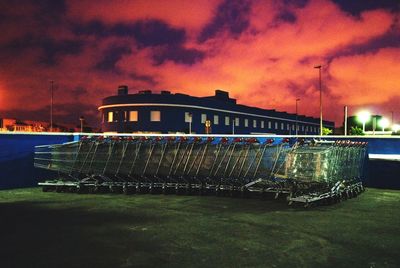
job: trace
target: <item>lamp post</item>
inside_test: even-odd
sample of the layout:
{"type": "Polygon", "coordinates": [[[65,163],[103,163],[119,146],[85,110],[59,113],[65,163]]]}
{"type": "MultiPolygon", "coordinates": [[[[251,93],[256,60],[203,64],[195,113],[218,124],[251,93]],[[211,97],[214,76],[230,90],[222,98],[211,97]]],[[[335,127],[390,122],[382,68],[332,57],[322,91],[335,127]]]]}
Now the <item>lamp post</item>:
{"type": "Polygon", "coordinates": [[[344,106],[344,136],[347,136],[347,121],[348,107],[346,106],[344,106]]]}
{"type": "Polygon", "coordinates": [[[363,128],[363,133],[365,133],[365,124],[369,121],[371,116],[369,112],[365,111],[363,111],[357,114],[359,121],[361,121],[363,128]]]}
{"type": "Polygon", "coordinates": [[[298,134],[298,102],[301,100],[298,98],[296,98],[296,115],[295,128],[296,126],[295,133],[297,137],[298,134]]]}
{"type": "Polygon", "coordinates": [[[385,131],[385,127],[386,129],[389,125],[390,124],[388,119],[386,118],[382,118],[379,122],[379,126],[381,127],[383,132],[385,131]]]}
{"type": "Polygon", "coordinates": [[[80,119],[80,132],[83,133],[83,124],[84,120],[85,120],[83,116],[80,116],[79,121],[80,119]]]}
{"type": "Polygon", "coordinates": [[[189,113],[188,117],[189,115],[189,134],[192,134],[192,113],[189,113]]]}
{"type": "Polygon", "coordinates": [[[51,87],[50,86],[51,95],[50,112],[50,132],[54,131],[53,130],[53,99],[54,85],[54,81],[52,80],[50,81],[51,87]]]}
{"type": "Polygon", "coordinates": [[[316,65],[318,66],[314,66],[314,68],[319,69],[319,83],[320,99],[320,134],[322,137],[323,131],[323,126],[322,103],[322,84],[321,73],[322,65],[316,65]]]}

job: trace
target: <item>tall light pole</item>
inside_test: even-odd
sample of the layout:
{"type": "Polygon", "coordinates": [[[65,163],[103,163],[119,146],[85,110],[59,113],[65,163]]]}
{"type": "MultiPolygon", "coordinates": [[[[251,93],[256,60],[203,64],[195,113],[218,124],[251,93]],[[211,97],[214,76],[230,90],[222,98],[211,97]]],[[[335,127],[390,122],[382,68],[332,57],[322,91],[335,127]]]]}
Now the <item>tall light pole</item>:
{"type": "Polygon", "coordinates": [[[366,123],[370,120],[371,116],[371,114],[370,113],[366,111],[361,111],[363,112],[359,112],[357,116],[359,121],[361,121],[363,128],[363,133],[365,133],[365,127],[366,123]]]}
{"type": "Polygon", "coordinates": [[[190,113],[188,114],[189,118],[189,134],[192,134],[192,115],[193,117],[192,113],[190,113]]]}
{"type": "Polygon", "coordinates": [[[386,129],[390,124],[388,119],[384,118],[382,118],[379,123],[379,125],[382,129],[383,133],[385,131],[385,127],[386,129]]]}
{"type": "Polygon", "coordinates": [[[50,132],[54,131],[53,130],[53,96],[54,86],[54,82],[52,79],[50,82],[51,86],[50,91],[51,89],[51,97],[50,114],[50,132]]]}
{"type": "Polygon", "coordinates": [[[322,84],[321,73],[322,65],[316,65],[318,66],[314,66],[314,68],[319,69],[319,82],[320,98],[320,134],[322,137],[323,131],[323,125],[322,108],[322,84]]]}
{"type": "Polygon", "coordinates": [[[348,111],[348,107],[346,106],[344,106],[344,136],[347,136],[347,123],[348,111]]]}
{"type": "Polygon", "coordinates": [[[80,132],[83,133],[83,127],[84,117],[82,116],[81,115],[79,119],[80,121],[80,132]]]}
{"type": "Polygon", "coordinates": [[[295,125],[296,129],[295,130],[295,134],[298,135],[298,102],[301,100],[298,98],[296,98],[296,120],[295,125]]]}

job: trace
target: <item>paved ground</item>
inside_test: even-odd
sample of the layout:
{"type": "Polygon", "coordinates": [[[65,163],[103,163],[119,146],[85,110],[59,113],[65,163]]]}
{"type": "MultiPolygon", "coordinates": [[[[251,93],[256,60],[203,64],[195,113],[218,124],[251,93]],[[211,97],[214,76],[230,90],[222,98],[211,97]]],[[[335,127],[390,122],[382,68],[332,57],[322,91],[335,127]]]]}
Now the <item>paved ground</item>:
{"type": "Polygon", "coordinates": [[[266,200],[213,197],[162,195],[84,195],[61,193],[44,193],[38,188],[0,191],[0,267],[209,267],[400,267],[400,191],[369,189],[359,197],[331,206],[320,207],[307,210],[288,207],[286,203],[266,200]]]}

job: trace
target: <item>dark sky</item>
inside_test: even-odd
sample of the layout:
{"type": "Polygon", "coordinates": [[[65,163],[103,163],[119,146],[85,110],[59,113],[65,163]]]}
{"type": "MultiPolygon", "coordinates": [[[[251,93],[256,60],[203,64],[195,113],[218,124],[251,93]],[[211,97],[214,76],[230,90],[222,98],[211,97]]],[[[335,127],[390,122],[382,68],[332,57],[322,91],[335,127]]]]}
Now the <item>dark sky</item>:
{"type": "Polygon", "coordinates": [[[265,1],[181,0],[158,1],[144,0],[131,1],[81,0],[62,1],[46,0],[28,0],[10,1],[0,0],[0,117],[49,120],[50,80],[55,80],[55,122],[79,123],[79,115],[85,116],[92,125],[99,125],[98,107],[102,98],[114,94],[118,85],[127,83],[131,93],[141,89],[168,90],[199,96],[213,95],[215,89],[226,90],[242,104],[286,111],[295,112],[295,98],[300,98],[299,112],[311,116],[319,116],[318,70],[312,67],[322,63],[324,117],[341,125],[343,105],[349,105],[350,115],[363,108],[390,118],[390,112],[394,111],[396,121],[400,121],[400,1],[301,0],[265,1]]]}

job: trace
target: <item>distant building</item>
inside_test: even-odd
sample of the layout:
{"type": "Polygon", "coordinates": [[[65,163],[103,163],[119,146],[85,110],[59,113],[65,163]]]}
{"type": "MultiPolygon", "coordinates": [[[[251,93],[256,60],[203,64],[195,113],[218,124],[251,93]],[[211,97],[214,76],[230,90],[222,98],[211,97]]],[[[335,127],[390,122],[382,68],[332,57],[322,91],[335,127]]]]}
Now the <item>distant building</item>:
{"type": "MultiPolygon", "coordinates": [[[[50,123],[45,121],[25,120],[14,119],[4,118],[0,118],[0,131],[23,132],[46,132],[50,131],[50,123]]],[[[78,132],[80,131],[79,127],[69,126],[62,126],[57,124],[53,124],[52,132],[71,132],[75,131],[78,132]]],[[[91,128],[86,127],[86,130],[91,130],[91,128]]]]}
{"type": "MultiPolygon", "coordinates": [[[[144,90],[134,94],[128,94],[128,86],[119,86],[117,95],[104,98],[99,109],[102,114],[102,132],[136,133],[140,132],[147,133],[191,133],[203,134],[207,132],[215,134],[296,134],[296,124],[298,135],[319,135],[319,118],[310,117],[271,110],[264,109],[237,104],[235,99],[229,98],[229,93],[221,90],[216,90],[214,96],[196,97],[178,93],[173,94],[169,91],[163,91],[159,94],[155,94],[148,90],[144,90]]],[[[325,128],[334,129],[334,122],[322,121],[325,128]]]]}

